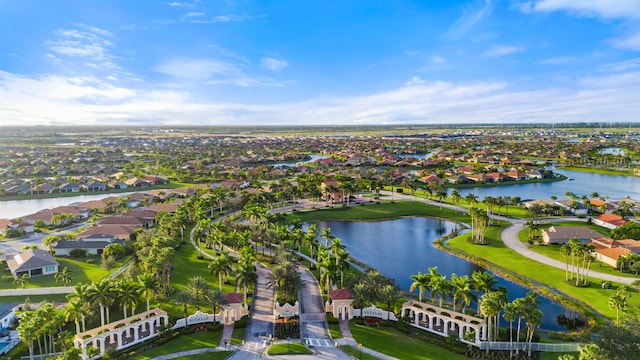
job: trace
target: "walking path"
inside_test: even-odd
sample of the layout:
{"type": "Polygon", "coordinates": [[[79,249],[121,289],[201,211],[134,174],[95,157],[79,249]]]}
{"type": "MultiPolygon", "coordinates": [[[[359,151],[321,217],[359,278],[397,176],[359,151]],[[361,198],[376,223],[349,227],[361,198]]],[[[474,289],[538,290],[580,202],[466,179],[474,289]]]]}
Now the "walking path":
{"type": "Polygon", "coordinates": [[[363,353],[373,356],[379,359],[388,360],[392,360],[397,358],[395,358],[363,346],[360,346],[357,342],[352,336],[349,326],[349,320],[344,319],[340,319],[339,322],[343,338],[335,340],[339,346],[350,346],[355,349],[359,349],[363,353]]]}

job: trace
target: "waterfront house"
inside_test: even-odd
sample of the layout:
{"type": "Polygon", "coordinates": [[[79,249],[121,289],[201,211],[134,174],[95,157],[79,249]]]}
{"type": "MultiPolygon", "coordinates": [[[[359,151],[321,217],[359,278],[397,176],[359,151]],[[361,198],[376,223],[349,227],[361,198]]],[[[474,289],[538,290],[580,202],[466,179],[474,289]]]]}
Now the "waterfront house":
{"type": "Polygon", "coordinates": [[[124,240],[118,239],[115,235],[103,234],[93,234],[78,240],[61,240],[57,243],[54,251],[56,256],[69,256],[72,250],[77,249],[84,249],[87,254],[97,255],[101,255],[107,245],[114,243],[118,243],[124,246],[124,240]]]}
{"type": "Polygon", "coordinates": [[[16,278],[26,274],[30,278],[36,276],[53,274],[57,273],[59,264],[50,253],[44,250],[36,249],[31,249],[15,255],[7,260],[7,265],[13,277],[16,278]]]}
{"type": "Polygon", "coordinates": [[[603,237],[604,235],[585,226],[551,226],[550,228],[542,231],[542,238],[545,244],[562,244],[567,243],[570,239],[575,237],[582,243],[590,243],[592,239],[603,237]]]}
{"type": "Polygon", "coordinates": [[[593,223],[600,226],[604,227],[608,229],[615,229],[626,224],[628,220],[618,215],[610,213],[605,213],[593,219],[593,223]]]}
{"type": "Polygon", "coordinates": [[[66,193],[70,192],[75,193],[80,192],[81,187],[79,184],[71,183],[67,183],[69,182],[65,183],[59,187],[59,191],[62,193],[66,193]]]}

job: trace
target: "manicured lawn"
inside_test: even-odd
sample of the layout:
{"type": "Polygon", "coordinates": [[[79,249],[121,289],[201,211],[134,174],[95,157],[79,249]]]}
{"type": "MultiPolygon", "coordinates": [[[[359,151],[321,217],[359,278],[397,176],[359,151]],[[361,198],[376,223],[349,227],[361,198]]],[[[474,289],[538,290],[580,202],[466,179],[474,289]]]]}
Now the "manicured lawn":
{"type": "Polygon", "coordinates": [[[556,360],[560,358],[560,356],[567,354],[567,355],[571,355],[577,360],[579,357],[579,353],[567,353],[547,352],[541,352],[540,355],[540,360],[556,360]]]}
{"type": "MultiPolygon", "coordinates": [[[[59,257],[55,258],[59,263],[59,269],[61,270],[66,267],[73,271],[72,280],[72,285],[79,283],[89,283],[93,281],[97,281],[108,276],[112,272],[126,263],[132,257],[126,257],[117,261],[115,267],[109,271],[101,266],[100,257],[95,257],[95,263],[87,263],[85,258],[81,258],[59,257]]],[[[62,283],[55,283],[54,275],[38,276],[26,281],[26,288],[66,286],[62,283]]],[[[7,273],[0,280],[0,289],[11,289],[19,287],[13,282],[13,278],[7,273]]]]}
{"type": "Polygon", "coordinates": [[[429,216],[446,218],[457,221],[468,223],[470,222],[470,217],[464,213],[454,211],[436,206],[427,206],[423,203],[417,202],[402,201],[390,202],[385,201],[378,204],[359,205],[348,207],[325,208],[314,211],[293,213],[287,215],[288,219],[299,219],[304,222],[308,221],[331,220],[378,220],[395,218],[405,216],[429,216]]]}
{"type": "Polygon", "coordinates": [[[222,327],[218,330],[214,331],[205,331],[188,334],[182,334],[164,344],[144,352],[134,357],[137,359],[151,359],[157,356],[184,351],[202,348],[218,347],[222,334],[222,327]]]}
{"type": "Polygon", "coordinates": [[[431,359],[435,360],[446,359],[450,360],[467,359],[462,355],[457,354],[420,340],[407,336],[393,328],[385,327],[374,328],[356,324],[350,321],[350,328],[354,339],[366,347],[397,358],[405,360],[427,360],[431,359]]]}
{"type": "Polygon", "coordinates": [[[230,356],[233,352],[231,351],[223,351],[219,352],[210,352],[202,354],[191,355],[187,357],[183,357],[175,358],[177,360],[223,360],[230,356]]]}
{"type": "MultiPolygon", "coordinates": [[[[528,246],[529,249],[553,259],[560,261],[565,263],[565,258],[560,252],[560,245],[554,244],[548,245],[532,245],[528,246]]],[[[590,271],[596,271],[602,273],[626,277],[636,277],[635,274],[622,272],[617,270],[613,267],[601,261],[594,259],[590,267],[590,271]]],[[[571,270],[571,258],[569,255],[569,270],[571,270]]]]}
{"type": "MultiPolygon", "coordinates": [[[[581,301],[611,319],[615,319],[615,312],[609,308],[608,299],[615,293],[615,289],[600,289],[601,280],[590,280],[588,287],[576,287],[569,283],[564,283],[565,271],[557,268],[542,264],[521,255],[508,248],[499,238],[502,228],[496,227],[489,227],[487,231],[488,245],[478,245],[468,242],[470,234],[464,234],[448,241],[448,245],[453,248],[475,256],[488,262],[539,282],[581,301]]],[[[627,304],[635,308],[640,304],[640,296],[630,296],[627,304]]],[[[559,296],[559,301],[564,297],[559,296]]]]}
{"type": "Polygon", "coordinates": [[[377,360],[378,358],[368,354],[360,352],[360,350],[350,346],[345,345],[347,346],[341,346],[340,348],[341,350],[355,358],[365,360],[377,360]]]}
{"type": "Polygon", "coordinates": [[[246,329],[247,328],[236,328],[234,327],[232,334],[231,340],[231,344],[229,345],[237,345],[242,344],[243,341],[245,337],[246,329]]]}
{"type": "Polygon", "coordinates": [[[269,347],[268,352],[269,355],[298,354],[312,354],[312,351],[307,348],[304,344],[298,343],[291,343],[289,344],[274,344],[269,347]]]}
{"type": "Polygon", "coordinates": [[[328,325],[328,329],[331,337],[333,339],[338,339],[343,337],[339,324],[333,324],[329,323],[328,325]]]}

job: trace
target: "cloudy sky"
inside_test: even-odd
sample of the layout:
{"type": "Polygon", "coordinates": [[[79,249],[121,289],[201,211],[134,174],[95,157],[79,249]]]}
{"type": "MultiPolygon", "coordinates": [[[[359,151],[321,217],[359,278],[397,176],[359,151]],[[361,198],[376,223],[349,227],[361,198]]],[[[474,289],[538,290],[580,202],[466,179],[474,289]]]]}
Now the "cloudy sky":
{"type": "Polygon", "coordinates": [[[141,125],[314,125],[472,123],[631,122],[640,120],[640,0],[412,0],[359,0],[337,1],[301,0],[193,0],[185,1],[73,0],[0,0],[0,125],[136,124],[141,125]]]}

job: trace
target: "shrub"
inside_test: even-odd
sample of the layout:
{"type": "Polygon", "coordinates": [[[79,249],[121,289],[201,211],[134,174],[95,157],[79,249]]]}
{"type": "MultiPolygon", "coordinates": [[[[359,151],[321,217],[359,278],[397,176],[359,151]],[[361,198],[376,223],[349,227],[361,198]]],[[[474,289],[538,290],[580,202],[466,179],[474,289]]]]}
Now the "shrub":
{"type": "Polygon", "coordinates": [[[72,249],[69,254],[70,257],[77,258],[82,258],[87,256],[87,253],[85,249],[81,249],[80,248],[76,249],[72,249]]]}

